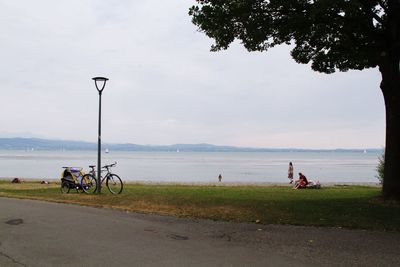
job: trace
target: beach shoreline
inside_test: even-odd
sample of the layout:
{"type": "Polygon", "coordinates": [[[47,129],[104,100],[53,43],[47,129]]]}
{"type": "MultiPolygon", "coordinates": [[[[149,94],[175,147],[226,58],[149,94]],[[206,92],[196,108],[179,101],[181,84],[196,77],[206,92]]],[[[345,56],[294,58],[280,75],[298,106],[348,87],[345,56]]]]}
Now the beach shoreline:
{"type": "MultiPolygon", "coordinates": [[[[138,184],[160,186],[164,185],[197,186],[215,186],[238,187],[242,186],[267,187],[273,187],[278,186],[289,187],[293,187],[293,185],[285,182],[217,182],[196,182],[174,181],[161,181],[139,180],[122,180],[126,184],[138,184]]],[[[379,187],[383,186],[378,182],[325,182],[320,182],[321,186],[331,187],[338,186],[360,186],[379,187]]],[[[50,183],[60,183],[60,178],[40,179],[42,178],[19,178],[24,182],[32,183],[46,181],[50,183]]],[[[7,181],[11,182],[14,178],[18,178],[20,177],[0,177],[0,181],[7,181]]]]}

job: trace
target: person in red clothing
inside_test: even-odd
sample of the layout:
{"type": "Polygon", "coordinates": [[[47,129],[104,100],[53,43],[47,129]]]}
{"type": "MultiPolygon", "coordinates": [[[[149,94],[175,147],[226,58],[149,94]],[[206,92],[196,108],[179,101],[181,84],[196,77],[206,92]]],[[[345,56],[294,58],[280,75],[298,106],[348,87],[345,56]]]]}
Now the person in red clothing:
{"type": "Polygon", "coordinates": [[[299,173],[299,179],[296,181],[294,189],[298,189],[305,188],[308,183],[308,181],[306,177],[306,176],[301,173],[299,173]]]}

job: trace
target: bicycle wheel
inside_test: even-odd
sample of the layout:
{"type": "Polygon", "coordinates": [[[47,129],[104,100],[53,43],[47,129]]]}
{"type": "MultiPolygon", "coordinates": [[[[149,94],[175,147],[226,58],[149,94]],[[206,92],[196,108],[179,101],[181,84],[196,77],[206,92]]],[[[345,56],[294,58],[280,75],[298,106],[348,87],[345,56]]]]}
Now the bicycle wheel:
{"type": "Polygon", "coordinates": [[[69,182],[68,182],[64,180],[64,181],[61,182],[61,188],[60,186],[61,193],[69,193],[70,189],[69,182]]]}
{"type": "Polygon", "coordinates": [[[122,192],[123,188],[123,183],[121,179],[118,175],[114,174],[110,174],[109,176],[108,174],[106,181],[106,185],[109,191],[113,194],[119,194],[122,192]]]}
{"type": "Polygon", "coordinates": [[[97,186],[97,181],[95,177],[91,174],[86,174],[82,177],[81,186],[82,190],[86,193],[88,194],[92,194],[96,192],[97,186]]]}

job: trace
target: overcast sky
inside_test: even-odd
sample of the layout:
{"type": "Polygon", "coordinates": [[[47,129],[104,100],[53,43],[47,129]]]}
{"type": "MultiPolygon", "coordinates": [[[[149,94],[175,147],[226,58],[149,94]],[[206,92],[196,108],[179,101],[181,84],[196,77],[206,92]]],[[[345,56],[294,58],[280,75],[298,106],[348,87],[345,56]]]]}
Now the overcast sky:
{"type": "Polygon", "coordinates": [[[283,46],[272,49],[266,53],[248,52],[237,42],[226,51],[209,52],[212,41],[192,24],[187,9],[196,1],[178,0],[115,1],[97,0],[0,0],[0,27],[1,31],[0,54],[0,116],[1,120],[0,137],[34,137],[97,142],[98,95],[91,77],[104,76],[110,78],[103,93],[102,142],[148,144],[202,143],[251,147],[332,148],[353,148],[382,147],[384,143],[385,123],[383,98],[379,88],[380,76],[378,69],[372,69],[327,75],[314,72],[309,66],[296,64],[289,54],[291,48],[283,46]]]}

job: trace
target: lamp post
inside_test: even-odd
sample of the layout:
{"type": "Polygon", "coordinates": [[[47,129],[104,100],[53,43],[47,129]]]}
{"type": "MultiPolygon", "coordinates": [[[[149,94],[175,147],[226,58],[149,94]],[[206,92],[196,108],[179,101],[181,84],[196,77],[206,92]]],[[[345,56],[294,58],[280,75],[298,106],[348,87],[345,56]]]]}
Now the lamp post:
{"type": "Polygon", "coordinates": [[[91,78],[95,81],[96,90],[97,89],[99,93],[99,109],[98,130],[98,153],[97,172],[97,193],[100,194],[101,192],[101,100],[102,92],[106,84],[106,82],[110,79],[103,77],[93,77],[95,78],[91,78]]]}

